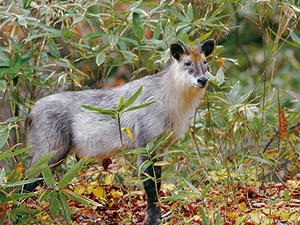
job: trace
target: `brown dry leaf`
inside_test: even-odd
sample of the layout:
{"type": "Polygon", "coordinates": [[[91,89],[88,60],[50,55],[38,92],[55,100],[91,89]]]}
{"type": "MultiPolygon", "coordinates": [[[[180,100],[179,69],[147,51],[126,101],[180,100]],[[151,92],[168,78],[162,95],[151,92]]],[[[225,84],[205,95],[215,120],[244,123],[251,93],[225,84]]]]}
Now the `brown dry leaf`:
{"type": "Polygon", "coordinates": [[[109,166],[112,162],[113,161],[109,158],[104,159],[102,161],[102,165],[105,171],[107,170],[109,166]]]}
{"type": "Polygon", "coordinates": [[[280,133],[280,139],[281,139],[286,136],[287,136],[288,132],[288,122],[285,116],[284,112],[281,108],[280,106],[279,109],[278,120],[279,122],[276,127],[279,129],[280,133]]]}
{"type": "Polygon", "coordinates": [[[6,213],[7,209],[7,205],[5,204],[1,204],[0,207],[0,220],[1,222],[4,217],[6,213]]]}

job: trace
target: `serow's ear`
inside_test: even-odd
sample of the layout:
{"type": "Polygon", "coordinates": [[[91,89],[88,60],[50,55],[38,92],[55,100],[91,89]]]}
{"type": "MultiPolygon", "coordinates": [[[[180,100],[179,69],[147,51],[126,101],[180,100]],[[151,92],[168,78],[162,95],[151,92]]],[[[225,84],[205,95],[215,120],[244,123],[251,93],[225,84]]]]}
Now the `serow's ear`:
{"type": "Polygon", "coordinates": [[[180,60],[181,56],[184,54],[184,50],[183,49],[179,44],[174,43],[170,45],[170,50],[172,55],[176,60],[180,60]]]}
{"type": "Polygon", "coordinates": [[[205,56],[206,56],[210,55],[213,51],[215,46],[215,41],[214,39],[210,39],[206,41],[202,46],[202,51],[204,52],[205,56]]]}

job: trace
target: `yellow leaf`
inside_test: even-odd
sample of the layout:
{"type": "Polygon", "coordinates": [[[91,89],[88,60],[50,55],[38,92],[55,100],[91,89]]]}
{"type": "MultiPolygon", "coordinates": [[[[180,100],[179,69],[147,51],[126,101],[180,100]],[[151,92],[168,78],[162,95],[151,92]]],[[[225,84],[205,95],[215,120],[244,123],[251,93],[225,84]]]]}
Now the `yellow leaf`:
{"type": "Polygon", "coordinates": [[[245,202],[243,202],[239,204],[239,206],[242,212],[245,212],[247,208],[247,206],[245,202]]]}
{"type": "Polygon", "coordinates": [[[93,192],[94,188],[92,185],[88,185],[87,190],[88,194],[91,194],[93,192]]]}
{"type": "Polygon", "coordinates": [[[77,185],[74,191],[75,192],[81,195],[82,194],[83,194],[86,188],[80,185],[78,187],[77,185]]]}
{"type": "Polygon", "coordinates": [[[162,189],[166,191],[169,190],[171,191],[175,189],[176,186],[173,184],[163,184],[162,187],[162,189]]]}
{"type": "Polygon", "coordinates": [[[100,198],[102,198],[100,197],[105,198],[106,194],[104,189],[100,186],[96,187],[93,191],[93,193],[96,197],[100,198]]]}
{"type": "Polygon", "coordinates": [[[133,141],[134,139],[134,138],[129,128],[126,127],[121,130],[126,133],[133,141]]]}
{"type": "Polygon", "coordinates": [[[164,161],[161,161],[157,162],[153,165],[156,166],[163,166],[168,165],[171,163],[164,161]]]}
{"type": "Polygon", "coordinates": [[[108,174],[105,179],[105,184],[108,185],[112,184],[113,180],[114,182],[115,174],[108,174]]]}
{"type": "Polygon", "coordinates": [[[238,212],[234,211],[227,213],[227,218],[231,219],[235,219],[235,218],[239,217],[239,216],[238,212]]]}
{"type": "Polygon", "coordinates": [[[123,193],[119,191],[115,191],[114,188],[111,192],[112,197],[115,199],[123,196],[123,193]]]}
{"type": "Polygon", "coordinates": [[[123,165],[118,171],[119,173],[124,174],[126,173],[126,169],[123,165]]]}

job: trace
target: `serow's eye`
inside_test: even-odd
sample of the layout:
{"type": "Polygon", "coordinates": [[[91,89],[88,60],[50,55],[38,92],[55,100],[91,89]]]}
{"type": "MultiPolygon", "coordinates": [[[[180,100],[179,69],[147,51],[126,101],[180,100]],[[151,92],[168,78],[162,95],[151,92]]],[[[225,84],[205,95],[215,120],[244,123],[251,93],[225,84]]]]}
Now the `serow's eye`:
{"type": "Polygon", "coordinates": [[[207,61],[206,60],[202,63],[207,64],[207,61]]]}
{"type": "Polygon", "coordinates": [[[186,66],[190,66],[191,64],[191,62],[189,61],[187,61],[183,64],[186,66]]]}

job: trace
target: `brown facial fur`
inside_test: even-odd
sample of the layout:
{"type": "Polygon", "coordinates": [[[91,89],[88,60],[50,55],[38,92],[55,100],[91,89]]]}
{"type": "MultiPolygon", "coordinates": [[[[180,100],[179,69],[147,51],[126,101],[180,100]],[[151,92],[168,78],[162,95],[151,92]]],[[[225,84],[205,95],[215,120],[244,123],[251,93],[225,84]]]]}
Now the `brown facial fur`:
{"type": "Polygon", "coordinates": [[[190,55],[190,61],[194,63],[197,62],[203,62],[205,59],[205,57],[203,53],[199,54],[197,52],[198,48],[199,47],[195,46],[189,44],[188,46],[190,50],[192,53],[192,55],[190,55]]]}

